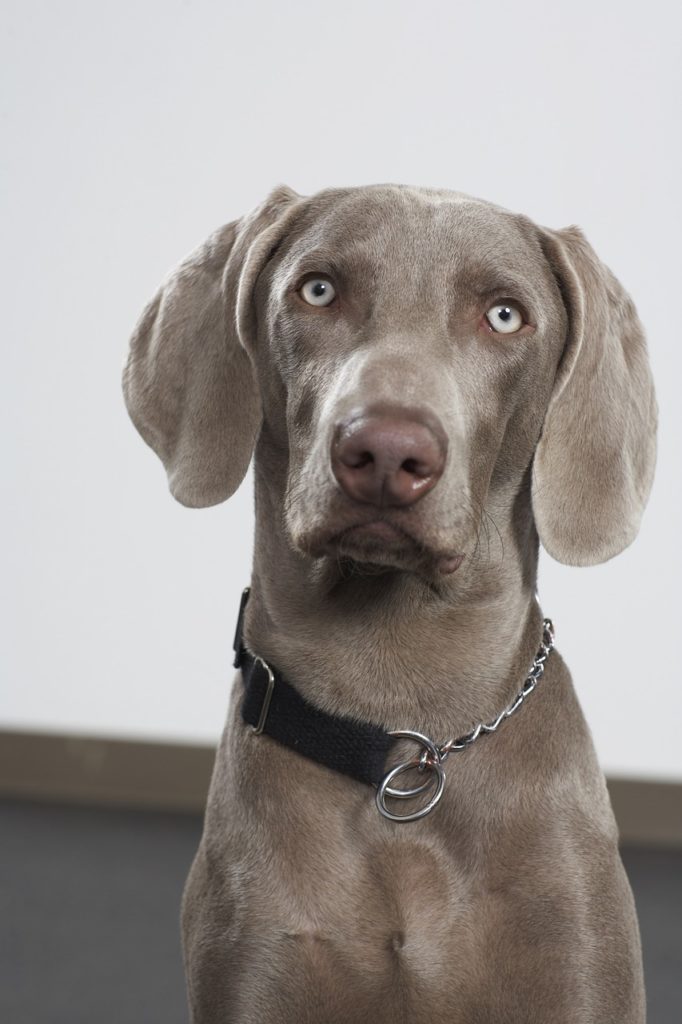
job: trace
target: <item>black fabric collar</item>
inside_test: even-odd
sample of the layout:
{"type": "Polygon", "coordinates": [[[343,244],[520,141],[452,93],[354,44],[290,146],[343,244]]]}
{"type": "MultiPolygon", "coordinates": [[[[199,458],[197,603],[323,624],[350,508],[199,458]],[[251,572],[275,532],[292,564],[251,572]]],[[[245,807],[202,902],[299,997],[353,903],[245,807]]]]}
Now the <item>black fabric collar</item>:
{"type": "Polygon", "coordinates": [[[243,644],[243,619],[250,591],[247,587],[242,595],[234,643],[235,667],[241,668],[245,691],[241,706],[241,715],[244,722],[300,754],[329,768],[371,785],[379,785],[386,772],[385,761],[390,748],[397,740],[379,726],[345,717],[328,714],[310,703],[275,669],[250,652],[243,644]]]}

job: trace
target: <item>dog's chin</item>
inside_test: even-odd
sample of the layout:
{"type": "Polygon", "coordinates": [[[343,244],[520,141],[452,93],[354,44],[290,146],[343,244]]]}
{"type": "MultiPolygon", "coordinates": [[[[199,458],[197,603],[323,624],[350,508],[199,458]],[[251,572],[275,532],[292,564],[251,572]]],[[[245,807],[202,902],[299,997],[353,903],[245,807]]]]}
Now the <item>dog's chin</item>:
{"type": "Polygon", "coordinates": [[[393,524],[384,520],[355,525],[325,539],[322,544],[320,553],[336,559],[341,564],[346,564],[356,573],[369,575],[394,570],[411,572],[427,576],[452,574],[458,569],[464,558],[463,554],[435,550],[393,524]]]}

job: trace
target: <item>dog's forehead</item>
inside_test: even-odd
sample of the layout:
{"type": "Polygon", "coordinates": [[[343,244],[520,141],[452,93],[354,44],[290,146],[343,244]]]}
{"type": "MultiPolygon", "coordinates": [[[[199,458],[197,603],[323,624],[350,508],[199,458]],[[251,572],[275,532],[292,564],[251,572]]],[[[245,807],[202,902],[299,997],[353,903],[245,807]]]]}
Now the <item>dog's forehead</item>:
{"type": "Polygon", "coordinates": [[[316,251],[332,260],[372,260],[397,267],[406,263],[411,265],[466,268],[472,264],[490,267],[518,266],[519,258],[537,259],[539,248],[529,228],[531,222],[503,208],[460,192],[394,185],[382,185],[322,192],[306,200],[296,238],[288,255],[295,259],[316,251]]]}

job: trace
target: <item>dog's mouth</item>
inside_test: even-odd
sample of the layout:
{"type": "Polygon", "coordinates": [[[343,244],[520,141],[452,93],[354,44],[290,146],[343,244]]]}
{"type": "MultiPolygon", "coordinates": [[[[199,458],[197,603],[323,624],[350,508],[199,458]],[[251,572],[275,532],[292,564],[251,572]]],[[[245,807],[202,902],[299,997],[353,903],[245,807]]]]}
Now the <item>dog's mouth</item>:
{"type": "Polygon", "coordinates": [[[403,528],[386,519],[375,519],[365,522],[355,523],[324,539],[321,544],[321,553],[349,559],[356,563],[380,567],[406,569],[415,571],[434,570],[441,575],[451,575],[461,566],[465,554],[452,551],[432,550],[421,541],[403,528]]]}

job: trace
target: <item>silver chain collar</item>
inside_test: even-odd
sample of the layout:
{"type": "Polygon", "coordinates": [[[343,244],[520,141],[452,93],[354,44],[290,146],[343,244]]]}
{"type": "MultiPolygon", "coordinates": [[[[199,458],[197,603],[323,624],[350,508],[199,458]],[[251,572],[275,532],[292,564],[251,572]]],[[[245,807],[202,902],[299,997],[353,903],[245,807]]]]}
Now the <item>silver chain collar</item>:
{"type": "Polygon", "coordinates": [[[401,822],[415,821],[429,814],[441,799],[445,784],[445,773],[443,765],[451,753],[466,749],[482,735],[495,733],[503,721],[512,716],[536,687],[544,673],[547,660],[555,644],[554,628],[550,619],[543,619],[542,641],[529,672],[520,690],[505,709],[493,720],[487,723],[480,723],[467,733],[438,745],[421,733],[409,730],[398,730],[390,733],[393,737],[413,740],[423,748],[421,754],[397,765],[386,774],[377,790],[376,803],[381,814],[391,820],[401,822]],[[434,791],[428,802],[417,810],[407,814],[398,814],[390,810],[385,803],[387,798],[400,800],[413,799],[433,787],[434,791]],[[394,780],[404,773],[415,769],[421,772],[429,771],[429,777],[426,782],[410,789],[398,789],[391,787],[394,780]]]}

